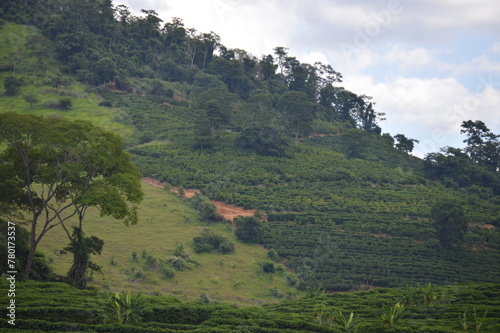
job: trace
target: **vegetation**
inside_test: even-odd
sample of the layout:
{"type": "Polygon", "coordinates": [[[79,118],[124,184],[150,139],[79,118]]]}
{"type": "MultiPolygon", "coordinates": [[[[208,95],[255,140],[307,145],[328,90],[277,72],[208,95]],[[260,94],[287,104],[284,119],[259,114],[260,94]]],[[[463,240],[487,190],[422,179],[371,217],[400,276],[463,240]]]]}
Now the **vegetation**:
{"type": "MultiPolygon", "coordinates": [[[[185,27],[180,17],[164,23],[154,10],[143,10],[137,17],[124,5],[113,6],[112,1],[10,0],[2,2],[0,77],[2,82],[0,126],[0,212],[2,219],[17,222],[16,267],[25,267],[24,279],[65,280],[81,288],[89,286],[111,291],[76,290],[64,284],[24,282],[19,285],[18,331],[168,331],[348,332],[454,332],[458,330],[498,331],[498,284],[500,253],[500,212],[500,139],[483,121],[463,119],[464,149],[446,147],[421,159],[409,155],[419,140],[381,133],[384,114],[376,110],[372,97],[356,94],[341,87],[342,75],[325,63],[302,64],[283,47],[275,47],[274,53],[258,58],[243,50],[226,48],[215,33],[204,33],[185,27]],[[233,226],[219,215],[212,200],[258,210],[257,216],[236,218],[233,226]],[[142,174],[178,188],[181,197],[138,183],[142,174]],[[237,303],[246,306],[279,300],[280,303],[240,309],[217,302],[237,303]],[[104,215],[123,220],[134,227],[103,223],[104,215]],[[18,228],[28,218],[30,234],[18,228]],[[202,192],[185,201],[189,189],[202,192]],[[61,255],[61,249],[73,254],[73,259],[61,255]],[[328,292],[365,290],[361,292],[324,294],[328,292]],[[101,269],[104,275],[87,274],[101,269]]],[[[12,329],[1,322],[6,332],[12,329]]]]}
{"type": "MultiPolygon", "coordinates": [[[[44,283],[29,281],[17,285],[16,328],[12,328],[5,320],[0,323],[3,332],[64,331],[70,329],[74,331],[167,332],[191,331],[196,332],[232,332],[246,330],[260,332],[435,332],[447,333],[463,331],[499,332],[500,286],[496,284],[460,284],[437,288],[435,292],[446,295],[440,300],[425,304],[403,305],[396,302],[399,290],[384,288],[352,293],[338,293],[254,307],[240,308],[225,304],[204,303],[199,301],[183,302],[173,297],[145,296],[127,291],[109,294],[93,290],[79,290],[63,283],[44,283]],[[400,309],[404,309],[403,316],[400,309]]],[[[2,280],[0,287],[5,290],[7,281],[2,280]]]]}
{"type": "MultiPolygon", "coordinates": [[[[75,260],[89,247],[83,245],[82,230],[86,210],[91,206],[99,207],[102,216],[111,216],[117,219],[125,219],[126,224],[137,224],[136,207],[128,205],[141,202],[142,194],[139,182],[141,175],[129,159],[129,155],[123,151],[120,137],[85,122],[72,122],[3,112],[0,116],[0,140],[8,145],[1,156],[3,162],[1,171],[6,182],[15,182],[21,188],[26,201],[19,208],[31,214],[30,251],[24,269],[24,277],[28,279],[37,247],[46,233],[55,227],[60,226],[64,228],[70,241],[72,252],[76,253],[75,260]],[[77,216],[79,223],[77,232],[71,236],[64,222],[73,216],[77,216]]],[[[70,275],[77,278],[77,286],[84,287],[85,273],[88,263],[85,259],[79,268],[76,262],[70,275]]],[[[102,245],[89,248],[89,252],[100,251],[102,245]]]]}

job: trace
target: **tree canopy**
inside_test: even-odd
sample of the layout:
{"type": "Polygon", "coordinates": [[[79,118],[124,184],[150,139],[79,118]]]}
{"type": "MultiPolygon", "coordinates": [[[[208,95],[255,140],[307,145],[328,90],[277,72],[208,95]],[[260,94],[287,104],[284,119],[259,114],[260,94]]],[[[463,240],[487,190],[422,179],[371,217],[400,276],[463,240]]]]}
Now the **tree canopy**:
{"type": "Polygon", "coordinates": [[[80,230],[87,207],[98,207],[102,216],[110,216],[116,219],[123,219],[127,225],[137,223],[136,205],[141,201],[143,196],[140,183],[141,174],[131,162],[128,153],[123,151],[121,138],[85,121],[68,121],[57,118],[49,118],[11,113],[1,113],[0,118],[0,140],[8,146],[1,154],[2,163],[0,167],[4,179],[18,182],[25,198],[27,210],[30,214],[31,231],[30,236],[30,253],[25,269],[25,277],[28,279],[36,248],[45,234],[54,227],[62,225],[71,241],[72,237],[65,225],[66,221],[73,217],[78,218],[80,230]]]}

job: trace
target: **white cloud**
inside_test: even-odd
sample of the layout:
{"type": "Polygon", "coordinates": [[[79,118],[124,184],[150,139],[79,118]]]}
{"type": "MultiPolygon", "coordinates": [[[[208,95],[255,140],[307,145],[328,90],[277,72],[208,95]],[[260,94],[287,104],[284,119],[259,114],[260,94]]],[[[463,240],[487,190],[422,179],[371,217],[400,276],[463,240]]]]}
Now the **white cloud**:
{"type": "Polygon", "coordinates": [[[423,19],[427,26],[437,28],[463,28],[482,27],[488,24],[498,24],[498,18],[500,15],[500,2],[493,0],[426,0],[429,2],[429,6],[439,10],[435,10],[430,13],[423,19]]]}
{"type": "Polygon", "coordinates": [[[406,50],[402,44],[398,44],[391,47],[390,51],[385,55],[384,60],[391,63],[396,63],[402,70],[406,70],[414,68],[421,68],[426,66],[436,61],[433,57],[430,51],[422,47],[409,50],[406,50]]]}

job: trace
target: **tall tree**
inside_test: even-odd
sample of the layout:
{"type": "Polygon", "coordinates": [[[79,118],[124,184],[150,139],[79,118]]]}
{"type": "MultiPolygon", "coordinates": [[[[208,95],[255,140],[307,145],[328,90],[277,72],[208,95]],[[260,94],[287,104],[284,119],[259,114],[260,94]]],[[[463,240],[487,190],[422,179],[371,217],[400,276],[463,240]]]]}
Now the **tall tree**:
{"type": "Polygon", "coordinates": [[[401,150],[406,153],[410,153],[412,152],[414,147],[414,143],[419,143],[419,141],[415,139],[411,139],[407,138],[404,134],[398,134],[394,136],[394,138],[397,142],[395,146],[397,149],[401,150]]]}
{"type": "Polygon", "coordinates": [[[313,119],[312,112],[312,104],[305,93],[300,91],[290,91],[282,96],[279,103],[279,107],[285,116],[290,127],[294,131],[295,137],[295,142],[298,143],[300,134],[308,132],[310,129],[311,123],[313,119]]]}
{"type": "Polygon", "coordinates": [[[479,120],[473,121],[469,120],[463,122],[461,126],[462,128],[460,133],[465,134],[469,137],[462,142],[467,144],[465,151],[474,162],[493,171],[498,171],[500,168],[500,136],[492,133],[485,123],[479,120]]]}
{"type": "Polygon", "coordinates": [[[463,240],[468,229],[467,222],[464,211],[461,205],[455,201],[447,200],[443,200],[434,205],[431,211],[431,218],[434,223],[438,238],[444,246],[450,246],[455,242],[459,242],[463,240]]]}
{"type": "Polygon", "coordinates": [[[141,174],[131,162],[128,154],[123,151],[121,138],[115,135],[84,121],[70,121],[9,113],[1,113],[0,118],[0,140],[8,147],[1,153],[1,158],[4,162],[0,167],[7,178],[21,181],[31,215],[30,251],[25,268],[25,279],[29,278],[31,268],[37,247],[47,232],[59,225],[63,226],[70,240],[73,240],[64,222],[76,216],[78,220],[78,226],[81,230],[87,207],[98,207],[102,216],[110,216],[117,219],[123,219],[127,225],[137,223],[136,205],[141,201],[143,196],[140,184],[141,174]]]}
{"type": "Polygon", "coordinates": [[[237,147],[245,149],[250,149],[261,155],[283,156],[289,143],[289,139],[284,135],[273,108],[273,100],[271,95],[267,94],[257,94],[250,97],[247,104],[243,107],[245,115],[244,125],[239,137],[237,139],[237,147]]]}

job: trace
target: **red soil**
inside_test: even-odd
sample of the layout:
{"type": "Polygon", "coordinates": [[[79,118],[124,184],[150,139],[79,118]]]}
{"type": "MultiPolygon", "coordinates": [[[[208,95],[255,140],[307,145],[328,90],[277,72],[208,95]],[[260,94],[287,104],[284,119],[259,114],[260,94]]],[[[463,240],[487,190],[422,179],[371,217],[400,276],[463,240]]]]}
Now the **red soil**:
{"type": "MultiPolygon", "coordinates": [[[[246,209],[232,205],[227,204],[217,201],[210,200],[216,206],[217,212],[220,215],[225,219],[233,222],[235,217],[242,216],[254,216],[255,210],[250,209],[246,209]]],[[[164,184],[157,180],[150,178],[145,177],[141,179],[142,182],[153,186],[159,188],[165,188],[164,184]]],[[[184,197],[189,198],[193,197],[196,193],[200,193],[200,191],[196,189],[184,189],[184,197]]],[[[178,195],[179,195],[178,188],[174,187],[170,191],[178,195]]]]}

